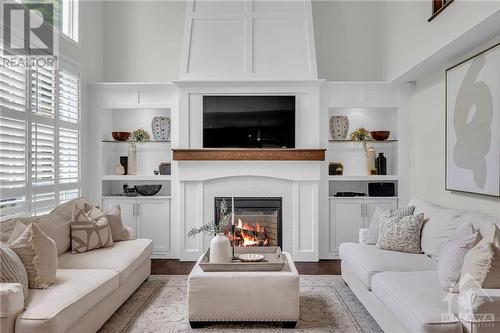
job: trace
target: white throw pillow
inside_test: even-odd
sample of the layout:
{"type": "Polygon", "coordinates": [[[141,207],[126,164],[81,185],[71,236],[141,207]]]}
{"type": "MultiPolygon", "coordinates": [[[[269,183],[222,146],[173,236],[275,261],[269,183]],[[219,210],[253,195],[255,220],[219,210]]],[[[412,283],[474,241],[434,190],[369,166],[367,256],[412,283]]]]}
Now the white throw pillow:
{"type": "Polygon", "coordinates": [[[441,285],[446,292],[459,292],[459,281],[465,257],[468,251],[480,241],[481,237],[478,231],[474,229],[473,225],[469,223],[469,225],[457,231],[457,232],[452,238],[452,239],[444,243],[441,248],[438,266],[438,277],[441,285]]]}
{"type": "Polygon", "coordinates": [[[423,221],[423,214],[400,217],[383,214],[381,218],[380,225],[379,236],[375,247],[387,250],[411,253],[421,253],[420,238],[423,221]]]}
{"type": "Polygon", "coordinates": [[[120,205],[116,205],[108,208],[106,212],[106,217],[109,223],[113,240],[114,241],[122,241],[130,239],[130,234],[128,230],[124,227],[123,222],[121,216],[121,209],[120,205]]]}
{"type": "Polygon", "coordinates": [[[370,223],[364,243],[372,245],[376,244],[378,238],[380,226],[380,220],[383,214],[386,214],[392,216],[402,217],[412,215],[414,211],[415,207],[413,206],[404,207],[399,209],[383,209],[379,207],[376,207],[370,223]]]}
{"type": "Polygon", "coordinates": [[[28,276],[29,288],[38,289],[44,289],[48,287],[56,281],[56,274],[58,262],[57,249],[54,241],[46,235],[36,223],[32,223],[27,227],[20,222],[17,222],[16,227],[19,230],[24,229],[24,232],[15,240],[9,239],[9,246],[18,256],[22,262],[26,270],[28,276]]]}

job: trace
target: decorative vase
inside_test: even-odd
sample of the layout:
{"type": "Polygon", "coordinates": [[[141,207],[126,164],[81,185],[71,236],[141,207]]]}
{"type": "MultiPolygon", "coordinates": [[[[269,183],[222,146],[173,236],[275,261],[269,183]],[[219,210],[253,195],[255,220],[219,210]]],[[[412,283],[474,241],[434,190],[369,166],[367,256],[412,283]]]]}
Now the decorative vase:
{"type": "Polygon", "coordinates": [[[373,147],[371,147],[367,149],[367,173],[368,175],[372,175],[377,173],[375,163],[375,151],[373,147]]]}
{"type": "Polygon", "coordinates": [[[114,171],[116,175],[123,175],[125,174],[125,170],[123,166],[121,164],[116,166],[114,171]]]}
{"type": "Polygon", "coordinates": [[[155,141],[166,141],[170,140],[171,128],[171,122],[169,117],[154,117],[151,124],[153,136],[155,141]]]}
{"type": "Polygon", "coordinates": [[[137,173],[137,151],[135,146],[129,145],[128,153],[127,170],[127,174],[130,175],[136,175],[137,173]]]}
{"type": "Polygon", "coordinates": [[[349,127],[349,121],[347,117],[348,116],[332,116],[330,119],[330,130],[331,136],[333,140],[345,140],[347,136],[349,127]]]}
{"type": "Polygon", "coordinates": [[[380,175],[387,175],[387,160],[384,155],[383,153],[379,153],[378,157],[376,159],[375,166],[376,164],[377,174],[380,175]]]}
{"type": "Polygon", "coordinates": [[[232,254],[230,242],[228,238],[222,233],[219,233],[211,240],[210,245],[210,263],[230,263],[232,259],[232,254]]]}

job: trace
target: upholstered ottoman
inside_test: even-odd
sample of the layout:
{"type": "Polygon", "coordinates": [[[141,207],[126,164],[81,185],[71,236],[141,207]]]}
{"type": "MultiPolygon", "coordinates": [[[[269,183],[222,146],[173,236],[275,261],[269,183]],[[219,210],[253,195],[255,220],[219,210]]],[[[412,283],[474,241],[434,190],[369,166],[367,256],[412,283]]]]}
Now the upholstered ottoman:
{"type": "Polygon", "coordinates": [[[267,272],[203,272],[198,262],[190,273],[188,281],[188,311],[191,328],[199,328],[210,322],[281,322],[283,327],[294,328],[299,317],[299,275],[289,254],[283,251],[286,263],[281,271],[267,272]]]}

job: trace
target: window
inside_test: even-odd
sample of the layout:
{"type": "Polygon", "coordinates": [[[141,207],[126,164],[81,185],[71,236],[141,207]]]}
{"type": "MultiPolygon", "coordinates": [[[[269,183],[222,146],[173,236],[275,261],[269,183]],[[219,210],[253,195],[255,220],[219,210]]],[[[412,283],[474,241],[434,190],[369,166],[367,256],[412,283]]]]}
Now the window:
{"type": "Polygon", "coordinates": [[[0,217],[4,218],[22,215],[38,215],[46,213],[58,204],[79,196],[80,168],[80,82],[77,68],[60,59],[58,70],[40,67],[28,70],[5,67],[0,54],[0,217]]]}
{"type": "Polygon", "coordinates": [[[54,7],[53,14],[53,22],[49,22],[61,32],[75,41],[78,42],[78,14],[79,0],[16,0],[17,2],[22,3],[39,3],[44,2],[53,3],[54,7]]]}

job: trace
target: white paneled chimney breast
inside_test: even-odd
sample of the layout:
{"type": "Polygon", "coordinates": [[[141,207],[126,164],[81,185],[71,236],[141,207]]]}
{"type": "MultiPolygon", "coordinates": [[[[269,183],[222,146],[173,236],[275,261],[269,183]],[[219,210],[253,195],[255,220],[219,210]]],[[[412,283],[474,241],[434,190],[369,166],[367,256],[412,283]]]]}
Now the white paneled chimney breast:
{"type": "Polygon", "coordinates": [[[257,0],[215,1],[195,0],[189,2],[187,7],[184,42],[179,80],[318,80],[311,5],[310,0],[276,1],[257,0]]]}

